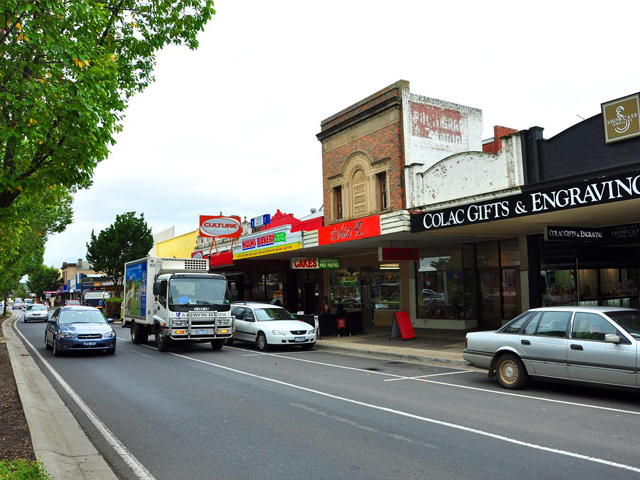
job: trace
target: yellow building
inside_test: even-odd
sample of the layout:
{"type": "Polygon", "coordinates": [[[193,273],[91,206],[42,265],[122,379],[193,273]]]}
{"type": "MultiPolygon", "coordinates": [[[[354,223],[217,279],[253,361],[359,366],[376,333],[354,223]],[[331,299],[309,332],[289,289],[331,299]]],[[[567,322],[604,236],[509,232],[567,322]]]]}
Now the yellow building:
{"type": "Polygon", "coordinates": [[[166,240],[156,243],[156,257],[173,258],[190,258],[196,247],[197,242],[198,230],[194,230],[194,231],[166,240]]]}

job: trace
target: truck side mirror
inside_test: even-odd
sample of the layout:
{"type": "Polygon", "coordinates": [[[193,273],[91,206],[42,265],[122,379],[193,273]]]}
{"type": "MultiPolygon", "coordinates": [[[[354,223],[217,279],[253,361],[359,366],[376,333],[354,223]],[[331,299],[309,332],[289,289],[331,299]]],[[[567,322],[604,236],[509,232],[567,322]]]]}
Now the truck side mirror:
{"type": "Polygon", "coordinates": [[[153,295],[157,295],[156,296],[161,294],[161,282],[157,282],[156,280],[153,285],[153,295]]]}
{"type": "Polygon", "coordinates": [[[235,282],[230,282],[229,287],[230,292],[233,297],[237,296],[238,292],[235,282]]]}

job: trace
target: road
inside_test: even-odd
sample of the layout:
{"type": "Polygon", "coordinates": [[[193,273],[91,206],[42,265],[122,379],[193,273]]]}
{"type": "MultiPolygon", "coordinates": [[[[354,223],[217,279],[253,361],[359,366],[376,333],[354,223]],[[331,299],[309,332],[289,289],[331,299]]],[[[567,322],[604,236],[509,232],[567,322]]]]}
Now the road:
{"type": "Polygon", "coordinates": [[[119,348],[114,356],[95,353],[56,357],[44,349],[44,324],[17,323],[18,329],[35,348],[34,355],[45,371],[45,361],[87,405],[83,412],[49,372],[63,398],[120,478],[193,479],[391,479],[565,479],[640,478],[640,406],[640,394],[542,383],[514,393],[501,389],[481,371],[410,364],[342,355],[326,351],[277,350],[266,354],[252,348],[226,347],[216,353],[206,344],[188,345],[163,354],[155,350],[152,336],[147,346],[130,344],[129,330],[116,327],[119,348]],[[100,420],[97,428],[85,413],[88,408],[100,420]],[[115,446],[103,437],[105,428],[117,439],[115,446]]]}

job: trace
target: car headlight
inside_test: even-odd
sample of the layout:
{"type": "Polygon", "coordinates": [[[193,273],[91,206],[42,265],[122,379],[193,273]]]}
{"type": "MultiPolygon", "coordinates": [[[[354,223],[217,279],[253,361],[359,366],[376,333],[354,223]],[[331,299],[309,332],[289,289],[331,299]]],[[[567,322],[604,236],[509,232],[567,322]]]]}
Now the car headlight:
{"type": "Polygon", "coordinates": [[[283,336],[290,335],[290,332],[285,330],[272,330],[272,334],[275,335],[283,336]]]}
{"type": "Polygon", "coordinates": [[[314,335],[315,333],[315,328],[314,330],[310,330],[308,333],[308,335],[314,335]]]}
{"type": "Polygon", "coordinates": [[[116,336],[116,335],[115,331],[111,330],[113,331],[107,332],[103,335],[103,338],[111,338],[116,336]]]}
{"type": "Polygon", "coordinates": [[[74,338],[74,334],[69,332],[64,332],[60,331],[59,334],[59,338],[63,338],[72,339],[74,338]]]}

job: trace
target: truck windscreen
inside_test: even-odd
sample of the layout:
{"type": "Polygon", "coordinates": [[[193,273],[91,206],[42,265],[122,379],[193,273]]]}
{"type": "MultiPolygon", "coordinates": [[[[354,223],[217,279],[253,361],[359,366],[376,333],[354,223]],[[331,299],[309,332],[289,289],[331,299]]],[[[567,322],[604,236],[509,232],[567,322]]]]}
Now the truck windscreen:
{"type": "Polygon", "coordinates": [[[173,305],[218,305],[229,304],[226,280],[217,278],[207,278],[174,278],[170,280],[168,304],[173,305]]]}

